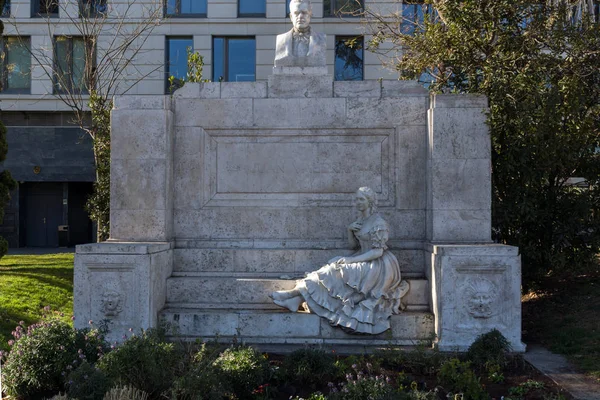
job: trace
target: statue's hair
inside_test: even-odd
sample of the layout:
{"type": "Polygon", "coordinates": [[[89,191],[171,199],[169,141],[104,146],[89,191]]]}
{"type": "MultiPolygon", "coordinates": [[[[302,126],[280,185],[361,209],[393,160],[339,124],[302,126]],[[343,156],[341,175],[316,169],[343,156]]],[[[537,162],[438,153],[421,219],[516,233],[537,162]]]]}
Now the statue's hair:
{"type": "Polygon", "coordinates": [[[375,212],[377,203],[377,199],[376,194],[371,188],[367,187],[360,187],[357,191],[356,193],[359,194],[359,193],[363,195],[367,199],[369,203],[369,207],[371,208],[372,212],[375,212]]]}
{"type": "Polygon", "coordinates": [[[290,11],[291,9],[291,5],[297,3],[295,4],[301,5],[299,4],[306,3],[308,6],[309,10],[313,11],[312,10],[312,7],[311,0],[290,0],[290,11]]]}

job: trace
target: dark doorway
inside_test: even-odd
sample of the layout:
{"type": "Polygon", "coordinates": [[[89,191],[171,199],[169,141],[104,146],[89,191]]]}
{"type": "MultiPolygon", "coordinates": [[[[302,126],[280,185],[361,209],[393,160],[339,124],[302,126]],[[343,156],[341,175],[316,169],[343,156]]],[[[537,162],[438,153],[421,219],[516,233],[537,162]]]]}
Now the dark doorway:
{"type": "Polygon", "coordinates": [[[59,243],[58,238],[58,226],[62,225],[63,217],[63,183],[39,183],[25,183],[21,188],[24,192],[24,208],[25,236],[26,246],[31,247],[58,247],[59,243]]]}

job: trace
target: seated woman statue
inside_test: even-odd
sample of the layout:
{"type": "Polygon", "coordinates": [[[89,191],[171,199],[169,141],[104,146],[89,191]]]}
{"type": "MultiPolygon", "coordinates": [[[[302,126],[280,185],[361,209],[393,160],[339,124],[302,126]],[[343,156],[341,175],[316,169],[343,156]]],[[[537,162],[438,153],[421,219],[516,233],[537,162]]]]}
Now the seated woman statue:
{"type": "Polygon", "coordinates": [[[367,187],[362,187],[357,190],[355,200],[357,208],[361,214],[360,218],[348,226],[348,239],[353,248],[360,249],[350,257],[335,257],[318,270],[310,273],[303,279],[297,281],[294,289],[274,292],[271,296],[276,304],[293,312],[297,311],[301,304],[305,302],[309,311],[327,319],[331,325],[338,326],[350,333],[378,334],[390,328],[389,317],[405,308],[400,299],[408,292],[409,287],[408,282],[402,281],[398,261],[386,246],[389,228],[385,220],[379,215],[374,213],[376,205],[376,196],[373,190],[367,187]]]}

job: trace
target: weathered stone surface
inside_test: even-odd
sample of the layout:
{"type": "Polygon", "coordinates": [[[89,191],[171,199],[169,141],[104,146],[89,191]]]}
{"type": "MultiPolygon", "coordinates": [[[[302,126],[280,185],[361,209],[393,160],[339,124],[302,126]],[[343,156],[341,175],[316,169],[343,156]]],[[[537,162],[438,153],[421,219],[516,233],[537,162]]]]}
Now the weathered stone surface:
{"type": "Polygon", "coordinates": [[[433,201],[431,206],[433,210],[478,210],[491,209],[491,169],[490,158],[486,159],[446,159],[442,160],[436,159],[432,160],[432,184],[435,189],[432,194],[433,201]]]}
{"type": "Polygon", "coordinates": [[[379,99],[359,98],[347,98],[347,117],[346,124],[350,126],[367,128],[374,127],[406,126],[413,125],[427,125],[427,114],[426,110],[429,100],[425,97],[402,97],[400,98],[383,98],[379,99]]]}
{"type": "Polygon", "coordinates": [[[430,236],[432,241],[452,243],[473,243],[478,242],[491,243],[491,210],[431,210],[432,224],[432,230],[430,236]]]}
{"type": "Polygon", "coordinates": [[[270,99],[255,99],[253,105],[254,120],[253,122],[255,126],[275,128],[321,128],[344,127],[346,122],[345,114],[346,110],[346,103],[345,99],[337,98],[326,99],[320,98],[290,98],[270,99]]]}
{"type": "Polygon", "coordinates": [[[415,81],[398,80],[396,81],[387,80],[381,82],[382,92],[382,97],[395,97],[416,96],[429,97],[428,91],[419,82],[415,81]]]}
{"type": "Polygon", "coordinates": [[[88,321],[91,320],[97,323],[103,320],[108,320],[110,329],[107,337],[108,341],[118,340],[131,328],[136,330],[149,328],[157,325],[158,312],[163,308],[166,298],[166,282],[172,271],[172,252],[170,243],[137,243],[133,245],[129,243],[105,243],[86,245],[77,249],[74,271],[74,306],[75,326],[79,328],[88,327],[88,321]]]}
{"type": "Polygon", "coordinates": [[[267,86],[266,82],[221,82],[221,98],[267,98],[267,86]]]}
{"type": "Polygon", "coordinates": [[[336,81],[333,83],[334,97],[349,97],[372,98],[377,98],[381,97],[382,90],[381,87],[381,82],[377,80],[368,80],[364,81],[336,81]]]}
{"type": "Polygon", "coordinates": [[[150,109],[159,110],[170,110],[172,101],[170,96],[144,95],[125,95],[121,96],[115,96],[113,104],[113,108],[116,110],[123,110],[127,109],[134,110],[150,109]]]}
{"type": "Polygon", "coordinates": [[[176,102],[175,126],[179,127],[184,126],[210,128],[239,127],[248,127],[253,125],[252,116],[252,109],[253,99],[181,99],[176,102]]]}
{"type": "Polygon", "coordinates": [[[433,291],[433,309],[436,320],[437,345],[440,350],[449,351],[465,351],[479,335],[496,328],[509,340],[513,351],[521,352],[525,351],[525,346],[521,341],[521,311],[520,294],[521,276],[520,259],[519,255],[507,256],[506,252],[514,252],[516,248],[508,249],[498,245],[489,246],[483,245],[461,246],[456,248],[452,245],[434,245],[432,269],[430,274],[433,291]],[[456,253],[461,255],[448,256],[443,253],[456,253]]]}
{"type": "Polygon", "coordinates": [[[268,81],[268,98],[328,98],[333,96],[333,77],[329,75],[320,76],[304,75],[293,76],[287,75],[270,75],[268,81]]]}

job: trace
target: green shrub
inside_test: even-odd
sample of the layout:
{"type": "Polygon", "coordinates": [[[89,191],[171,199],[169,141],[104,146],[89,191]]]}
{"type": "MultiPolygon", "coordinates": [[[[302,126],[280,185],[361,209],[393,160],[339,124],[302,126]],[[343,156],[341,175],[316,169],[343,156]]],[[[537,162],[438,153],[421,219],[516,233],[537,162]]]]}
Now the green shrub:
{"type": "Polygon", "coordinates": [[[253,390],[257,388],[269,378],[269,365],[266,357],[251,347],[243,346],[239,346],[226,349],[214,362],[213,365],[218,371],[237,397],[242,398],[250,398],[253,390]]]}
{"type": "Polygon", "coordinates": [[[322,350],[308,348],[304,348],[293,352],[284,359],[282,367],[288,380],[296,381],[302,384],[314,385],[332,380],[337,370],[333,356],[322,350]]]}
{"type": "Polygon", "coordinates": [[[84,362],[68,375],[66,386],[69,397],[74,399],[83,400],[102,400],[105,394],[110,387],[110,382],[104,373],[87,362],[84,362]]]}
{"type": "Polygon", "coordinates": [[[500,331],[496,329],[481,335],[477,338],[469,348],[467,352],[467,357],[475,368],[480,371],[486,370],[491,366],[498,366],[503,367],[506,363],[506,357],[511,348],[508,340],[504,337],[500,331]]]}
{"type": "Polygon", "coordinates": [[[313,393],[306,398],[298,397],[299,396],[293,397],[295,398],[290,397],[290,400],[327,400],[327,397],[322,394],[321,392],[316,392],[314,393],[313,393]]]}
{"type": "Polygon", "coordinates": [[[104,353],[106,346],[102,336],[98,331],[85,329],[81,330],[74,329],[67,323],[57,320],[48,320],[29,326],[26,331],[22,325],[18,326],[13,333],[15,340],[9,342],[12,348],[2,369],[3,386],[7,394],[17,397],[36,397],[53,394],[64,390],[65,377],[83,361],[94,362],[104,353]]]}
{"type": "Polygon", "coordinates": [[[175,347],[173,343],[164,343],[164,329],[150,329],[146,331],[142,331],[141,335],[132,335],[121,345],[102,358],[97,365],[107,376],[112,381],[124,386],[131,386],[145,392],[152,398],[160,396],[170,388],[175,378],[175,373],[181,354],[175,347]]]}
{"type": "Polygon", "coordinates": [[[218,347],[214,346],[210,346],[204,343],[199,350],[193,357],[191,364],[186,372],[174,382],[171,398],[181,400],[222,400],[226,391],[217,369],[213,365],[214,361],[218,358],[219,354],[218,347]]]}
{"type": "Polygon", "coordinates": [[[123,387],[116,387],[108,391],[102,400],[147,400],[149,396],[147,393],[132,386],[125,386],[123,387]]]}
{"type": "Polygon", "coordinates": [[[448,391],[457,394],[462,394],[464,399],[475,400],[488,400],[489,396],[487,395],[471,367],[470,362],[462,362],[455,358],[453,358],[444,363],[441,368],[438,375],[438,380],[443,387],[448,391]]]}

